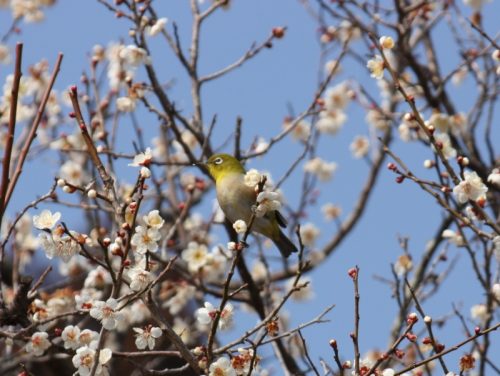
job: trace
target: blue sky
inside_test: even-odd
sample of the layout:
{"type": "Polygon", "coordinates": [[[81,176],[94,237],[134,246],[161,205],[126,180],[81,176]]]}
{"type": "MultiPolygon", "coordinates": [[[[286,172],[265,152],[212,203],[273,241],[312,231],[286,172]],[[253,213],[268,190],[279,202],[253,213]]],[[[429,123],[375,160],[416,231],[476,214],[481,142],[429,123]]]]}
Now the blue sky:
{"type": "MultiPolygon", "coordinates": [[[[316,88],[319,65],[318,55],[317,26],[298,1],[283,0],[270,1],[238,1],[229,12],[219,12],[207,23],[202,35],[200,69],[203,74],[214,71],[236,60],[255,41],[263,41],[275,26],[288,26],[286,36],[241,68],[220,80],[208,84],[202,96],[206,123],[215,113],[219,118],[213,139],[223,141],[233,130],[236,117],[242,115],[245,148],[258,136],[268,138],[279,132],[289,105],[298,113],[308,106],[316,88]]],[[[349,333],[353,326],[353,304],[352,283],[346,274],[349,268],[358,264],[361,270],[361,347],[363,352],[375,346],[383,349],[386,345],[388,331],[397,308],[388,287],[373,279],[375,274],[390,278],[390,264],[401,254],[397,236],[410,236],[410,252],[417,258],[433,235],[442,215],[432,199],[411,183],[395,184],[393,174],[385,169],[380,176],[362,221],[329,260],[310,274],[315,292],[315,298],[309,303],[289,305],[293,323],[297,324],[309,320],[330,304],[337,304],[329,316],[332,322],[304,330],[314,360],[320,356],[330,360],[329,338],[337,338],[343,356],[351,357],[352,349],[349,333]]],[[[81,72],[88,68],[89,52],[94,44],[108,45],[109,41],[122,39],[129,44],[127,21],[116,18],[95,1],[61,1],[46,13],[46,20],[40,24],[21,24],[22,33],[9,41],[24,41],[24,68],[45,57],[52,66],[59,51],[66,55],[55,88],[62,90],[78,82],[81,72]]],[[[319,204],[309,209],[307,221],[314,221],[322,230],[320,245],[336,230],[322,220],[321,203],[328,201],[340,204],[347,214],[354,203],[369,168],[363,161],[353,160],[348,147],[355,134],[368,134],[364,110],[352,103],[348,111],[349,120],[339,135],[321,139],[317,154],[340,165],[333,181],[320,185],[319,204]]],[[[463,313],[468,314],[470,305],[480,302],[479,288],[471,274],[469,260],[461,249],[450,249],[450,257],[459,256],[458,264],[442,287],[445,294],[427,302],[425,307],[429,315],[437,317],[450,313],[452,302],[463,303],[463,313]]],[[[171,94],[178,106],[188,113],[191,109],[188,80],[168,48],[159,39],[153,43],[153,62],[160,70],[163,81],[176,78],[171,94]]],[[[55,157],[48,155],[33,165],[40,167],[25,174],[10,209],[11,213],[48,190],[57,169],[55,157]]],[[[276,148],[267,156],[252,161],[250,167],[271,171],[275,180],[284,173],[290,160],[294,160],[301,151],[297,144],[290,142],[276,148]]],[[[182,42],[187,46],[190,28],[189,8],[184,1],[158,2],[158,14],[178,23],[182,42]]],[[[431,157],[431,151],[420,145],[397,143],[395,150],[418,174],[427,174],[422,165],[423,160],[431,157]]],[[[369,79],[363,66],[348,65],[334,83],[347,79],[369,79]]],[[[284,186],[286,198],[292,204],[298,202],[300,170],[284,186]]],[[[455,330],[445,329],[446,336],[441,339],[449,346],[464,337],[455,319],[451,320],[455,330]]],[[[445,68],[456,63],[455,50],[448,51],[444,42],[442,51],[445,68]]],[[[131,152],[133,148],[127,136],[128,123],[123,121],[124,130],[119,151],[131,152]]],[[[470,107],[466,89],[453,94],[466,112],[470,107]]],[[[150,114],[142,113],[140,119],[144,127],[156,125],[150,114]]],[[[500,14],[499,1],[487,5],[488,14],[500,14]]],[[[486,27],[494,36],[494,17],[485,16],[486,27]]],[[[77,228],[79,219],[68,211],[68,224],[77,228]]],[[[6,25],[11,16],[3,10],[0,14],[0,25],[6,25]]],[[[0,66],[1,81],[13,67],[0,66]]],[[[124,169],[124,175],[132,182],[134,172],[124,169]]]]}

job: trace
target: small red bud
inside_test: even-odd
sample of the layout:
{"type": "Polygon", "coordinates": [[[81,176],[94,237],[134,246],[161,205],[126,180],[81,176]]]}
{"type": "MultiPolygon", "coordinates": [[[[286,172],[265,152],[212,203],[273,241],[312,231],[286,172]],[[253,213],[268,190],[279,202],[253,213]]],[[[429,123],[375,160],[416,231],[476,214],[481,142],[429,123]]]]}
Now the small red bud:
{"type": "Polygon", "coordinates": [[[445,348],[446,347],[442,344],[438,343],[435,346],[435,351],[438,353],[442,352],[445,348]]]}
{"type": "Polygon", "coordinates": [[[486,204],[486,202],[485,198],[482,197],[477,200],[476,201],[477,204],[482,208],[484,208],[486,204]]]}
{"type": "Polygon", "coordinates": [[[442,150],[443,148],[443,143],[440,141],[436,141],[435,144],[436,148],[442,150]]]}
{"type": "Polygon", "coordinates": [[[404,351],[397,349],[394,352],[395,354],[398,359],[402,359],[404,357],[405,353],[404,351]]]}
{"type": "Polygon", "coordinates": [[[407,324],[416,323],[418,321],[418,317],[416,313],[412,312],[414,313],[410,313],[407,317],[407,324]]]}
{"type": "Polygon", "coordinates": [[[62,332],[62,329],[58,327],[57,326],[54,330],[54,333],[56,337],[57,337],[61,336],[62,332]]]}
{"type": "Polygon", "coordinates": [[[68,114],[70,118],[75,118],[76,116],[75,112],[71,111],[73,112],[71,112],[68,114]]]}
{"type": "Polygon", "coordinates": [[[76,85],[72,85],[70,88],[70,89],[73,94],[77,95],[77,87],[76,85]]]}
{"type": "Polygon", "coordinates": [[[351,268],[348,270],[348,274],[352,279],[356,279],[357,277],[358,272],[357,268],[351,268]]]}
{"type": "Polygon", "coordinates": [[[178,205],[178,209],[180,210],[184,210],[184,209],[186,206],[185,202],[180,202],[178,205]]]}
{"type": "Polygon", "coordinates": [[[398,183],[399,184],[403,183],[403,182],[405,179],[405,177],[401,175],[399,176],[397,176],[395,180],[397,184],[398,183]]]}
{"type": "Polygon", "coordinates": [[[397,169],[397,167],[395,163],[394,163],[391,162],[387,164],[387,168],[392,171],[396,171],[397,169]]]}
{"type": "Polygon", "coordinates": [[[418,337],[414,334],[412,333],[408,333],[407,332],[406,337],[410,342],[415,342],[417,338],[418,337]]]}
{"type": "Polygon", "coordinates": [[[331,339],[329,342],[329,344],[332,348],[336,350],[337,348],[337,341],[335,339],[331,339]]]}
{"type": "Polygon", "coordinates": [[[479,334],[481,330],[479,326],[476,326],[474,329],[475,334],[477,335],[479,334]]]}
{"type": "Polygon", "coordinates": [[[422,343],[426,345],[432,344],[432,339],[429,337],[425,337],[424,339],[423,337],[422,343]]]}
{"type": "Polygon", "coordinates": [[[272,33],[275,38],[280,39],[284,37],[285,33],[285,28],[283,27],[276,27],[272,29],[272,33]]]}
{"type": "Polygon", "coordinates": [[[129,259],[127,259],[123,261],[123,265],[126,267],[130,266],[131,263],[129,259]]]}

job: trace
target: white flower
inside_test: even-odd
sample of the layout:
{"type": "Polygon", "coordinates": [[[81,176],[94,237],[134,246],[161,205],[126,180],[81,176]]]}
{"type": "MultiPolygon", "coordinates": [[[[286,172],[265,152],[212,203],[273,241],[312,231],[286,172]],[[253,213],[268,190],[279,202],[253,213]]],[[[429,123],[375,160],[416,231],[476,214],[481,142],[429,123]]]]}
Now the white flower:
{"type": "MultiPolygon", "coordinates": [[[[312,288],[311,282],[311,278],[306,277],[299,279],[298,285],[302,285],[305,284],[307,285],[301,288],[301,289],[294,292],[291,296],[292,299],[298,301],[302,301],[311,299],[314,295],[312,288]]],[[[291,290],[294,286],[295,278],[292,278],[288,280],[287,285],[288,290],[291,290]]]]}
{"type": "Polygon", "coordinates": [[[136,167],[145,166],[145,167],[149,166],[152,160],[152,153],[151,148],[148,147],[143,153],[140,153],[135,156],[132,163],[128,164],[128,166],[136,167]]]}
{"type": "Polygon", "coordinates": [[[246,232],[247,230],[247,226],[246,222],[240,219],[233,223],[233,228],[237,233],[242,234],[246,232]]]}
{"type": "Polygon", "coordinates": [[[385,64],[381,56],[377,55],[376,55],[374,59],[370,59],[367,63],[367,68],[369,69],[371,73],[371,77],[375,78],[376,79],[382,79],[384,74],[384,70],[385,64]]]}
{"type": "Polygon", "coordinates": [[[231,367],[231,362],[226,358],[222,358],[217,359],[217,361],[211,364],[209,368],[209,376],[236,376],[236,372],[232,366],[231,367]]]}
{"type": "Polygon", "coordinates": [[[202,244],[193,241],[189,242],[188,247],[182,252],[181,256],[184,261],[188,264],[189,270],[194,272],[198,271],[201,267],[205,266],[208,260],[208,249],[206,245],[202,244]]]}
{"type": "Polygon", "coordinates": [[[263,217],[267,212],[271,212],[280,209],[281,205],[280,201],[281,197],[279,193],[275,192],[260,192],[257,197],[256,201],[258,205],[255,211],[256,217],[263,217]]]}
{"type": "Polygon", "coordinates": [[[305,171],[316,175],[319,180],[325,182],[331,179],[333,174],[337,168],[337,164],[334,162],[324,162],[320,157],[316,157],[311,159],[305,163],[304,168],[305,171]]]}
{"type": "Polygon", "coordinates": [[[489,175],[487,179],[487,180],[489,183],[498,187],[500,187],[500,168],[494,168],[489,175]]]}
{"type": "Polygon", "coordinates": [[[478,304],[471,307],[471,317],[475,320],[482,323],[486,322],[489,316],[488,309],[486,305],[484,304],[478,304]]]}
{"type": "Polygon", "coordinates": [[[46,350],[51,346],[51,342],[48,339],[48,333],[44,332],[35,332],[31,337],[29,341],[25,347],[26,352],[31,353],[36,356],[41,356],[44,352],[46,350]]]}
{"type": "Polygon", "coordinates": [[[161,239],[161,235],[156,228],[147,228],[143,226],[136,226],[135,232],[131,240],[132,245],[136,246],[136,251],[140,254],[144,254],[148,251],[152,252],[156,252],[158,250],[158,246],[157,241],[161,239]]]}
{"type": "Polygon", "coordinates": [[[327,221],[331,221],[336,219],[341,215],[342,211],[340,207],[335,205],[331,203],[326,203],[328,204],[323,205],[321,209],[323,213],[324,217],[327,221]]]}
{"type": "Polygon", "coordinates": [[[464,203],[470,200],[477,200],[484,197],[488,189],[484,184],[480,178],[475,171],[464,171],[464,180],[459,183],[458,185],[453,188],[453,192],[457,199],[459,203],[464,203]]]}
{"type": "Polygon", "coordinates": [[[46,254],[47,258],[51,259],[55,256],[60,257],[63,261],[68,262],[72,256],[78,252],[80,248],[79,244],[73,239],[75,237],[79,235],[71,230],[72,237],[68,236],[53,236],[52,234],[48,234],[44,232],[39,234],[38,239],[40,243],[46,254]]]}
{"type": "Polygon", "coordinates": [[[459,233],[454,231],[450,229],[447,229],[443,231],[442,236],[443,238],[448,240],[450,243],[454,244],[459,247],[463,246],[465,244],[464,241],[463,237],[459,233]]]}
{"type": "Polygon", "coordinates": [[[492,292],[495,298],[499,301],[500,301],[500,283],[495,283],[492,288],[492,292]]]}
{"type": "Polygon", "coordinates": [[[132,268],[128,271],[128,275],[130,279],[130,289],[137,292],[145,289],[153,280],[153,275],[148,271],[138,267],[134,267],[136,268],[132,268]]]}
{"type": "Polygon", "coordinates": [[[41,214],[39,215],[34,215],[33,218],[33,223],[36,228],[41,230],[46,229],[52,229],[59,220],[61,216],[61,212],[55,212],[54,214],[49,210],[43,210],[41,214]]]}
{"type": "Polygon", "coordinates": [[[247,171],[244,177],[244,183],[248,186],[254,188],[261,181],[262,177],[262,176],[258,170],[254,169],[249,169],[251,170],[247,171]]]}
{"type": "Polygon", "coordinates": [[[391,49],[393,48],[395,44],[393,38],[389,36],[382,36],[381,38],[380,36],[379,42],[383,49],[391,49]]]}
{"type": "Polygon", "coordinates": [[[476,10],[480,10],[485,3],[491,2],[491,0],[463,0],[464,4],[476,10]]]}
{"type": "Polygon", "coordinates": [[[164,219],[159,215],[159,211],[157,210],[152,210],[146,216],[142,216],[144,221],[148,226],[152,228],[159,229],[164,225],[164,219]]]}
{"type": "Polygon", "coordinates": [[[96,301],[90,311],[90,316],[101,322],[101,323],[105,329],[110,330],[115,329],[118,324],[118,321],[120,321],[124,318],[122,313],[114,310],[119,306],[117,300],[113,298],[109,298],[106,302],[102,301],[96,301]]]}
{"type": "Polygon", "coordinates": [[[167,18],[159,18],[155,23],[155,24],[148,28],[147,33],[148,31],[149,36],[155,36],[158,34],[163,30],[165,25],[167,24],[168,20],[167,18]]]}
{"type": "Polygon", "coordinates": [[[354,139],[352,143],[350,144],[350,148],[351,152],[355,158],[362,158],[367,155],[370,146],[368,138],[365,136],[357,135],[354,139]]]}
{"type": "Polygon", "coordinates": [[[307,223],[300,227],[300,232],[302,243],[306,246],[310,247],[314,246],[315,242],[317,238],[320,234],[320,230],[313,224],[311,223],[307,223]]]}
{"type": "Polygon", "coordinates": [[[329,89],[325,93],[324,99],[325,101],[325,108],[329,111],[335,111],[344,110],[350,102],[349,90],[348,86],[346,82],[343,82],[329,89]]]}
{"type": "Polygon", "coordinates": [[[119,54],[120,58],[124,59],[127,63],[134,67],[137,67],[142,64],[148,62],[148,58],[146,50],[145,50],[134,45],[128,45],[120,50],[119,54]]]}
{"type": "Polygon", "coordinates": [[[119,111],[124,112],[133,112],[136,108],[136,101],[133,99],[129,97],[120,97],[116,99],[116,106],[119,111]]]}
{"type": "Polygon", "coordinates": [[[147,347],[150,351],[154,348],[155,344],[155,339],[159,338],[162,334],[162,330],[158,327],[154,327],[148,326],[143,329],[139,328],[132,328],[136,333],[136,337],[135,344],[138,350],[143,350],[147,347]]]}
{"type": "Polygon", "coordinates": [[[436,143],[441,150],[443,154],[446,159],[454,158],[457,156],[457,152],[452,146],[450,138],[447,133],[442,133],[435,135],[435,137],[436,143]]]}
{"type": "MultiPolygon", "coordinates": [[[[96,268],[91,270],[87,276],[84,282],[84,287],[89,288],[94,288],[103,290],[106,286],[112,284],[112,279],[109,272],[101,266],[99,266],[96,268]]],[[[86,294],[81,294],[84,295],[86,294]]]]}
{"type": "Polygon", "coordinates": [[[283,124],[283,128],[288,131],[293,124],[294,128],[290,132],[293,139],[304,142],[308,140],[311,130],[311,124],[303,120],[299,121],[294,124],[291,120],[287,118],[283,124]]]}
{"type": "Polygon", "coordinates": [[[446,114],[438,112],[434,112],[430,117],[428,121],[428,124],[433,126],[437,129],[442,132],[447,132],[450,128],[450,117],[446,114]]]}
{"type": "Polygon", "coordinates": [[[321,134],[322,133],[331,135],[335,135],[341,128],[347,119],[347,115],[341,110],[337,109],[331,109],[333,110],[321,111],[319,116],[319,120],[316,122],[315,126],[321,134]]]}
{"type": "Polygon", "coordinates": [[[8,46],[4,45],[5,44],[0,43],[0,63],[4,64],[6,65],[10,63],[11,59],[11,58],[8,46]]]}
{"type": "Polygon", "coordinates": [[[67,349],[77,349],[80,345],[79,338],[80,332],[80,328],[76,326],[71,325],[67,325],[64,329],[61,334],[61,337],[64,342],[64,348],[67,349]]]}
{"type": "MultiPolygon", "coordinates": [[[[81,376],[88,376],[93,368],[95,360],[96,352],[94,348],[88,346],[84,346],[77,349],[75,354],[72,359],[73,366],[77,369],[78,374],[81,376]]],[[[102,348],[99,353],[98,365],[97,365],[95,374],[96,376],[107,375],[108,373],[107,369],[103,366],[111,359],[112,355],[112,351],[107,348],[102,348]]]]}
{"type": "Polygon", "coordinates": [[[382,111],[378,109],[370,109],[367,113],[365,118],[366,122],[377,130],[380,131],[384,131],[388,129],[390,125],[390,121],[382,111]]]}
{"type": "MultiPolygon", "coordinates": [[[[215,318],[217,314],[217,310],[210,302],[205,302],[203,308],[196,309],[195,315],[199,323],[203,325],[207,325],[211,323],[215,318]]],[[[232,322],[233,314],[233,307],[231,303],[226,303],[226,304],[220,315],[218,325],[219,329],[224,329],[230,326],[232,322]]]]}
{"type": "Polygon", "coordinates": [[[76,162],[72,160],[68,160],[61,166],[60,171],[60,177],[65,180],[72,184],[77,185],[81,185],[84,180],[86,180],[86,175],[83,169],[81,164],[76,162]]]}
{"type": "Polygon", "coordinates": [[[95,331],[89,329],[85,329],[80,332],[80,333],[78,337],[78,340],[81,346],[89,346],[93,343],[97,343],[100,334],[95,331]]]}
{"type": "Polygon", "coordinates": [[[151,177],[151,170],[147,167],[142,166],[140,170],[140,176],[145,179],[147,179],[151,177]]]}
{"type": "Polygon", "coordinates": [[[268,149],[269,145],[269,144],[264,138],[260,137],[259,137],[255,145],[254,146],[254,152],[257,153],[262,153],[264,152],[268,149]]]}
{"type": "Polygon", "coordinates": [[[232,366],[235,370],[237,375],[250,375],[250,368],[253,362],[253,371],[251,375],[259,375],[263,376],[260,370],[259,363],[261,358],[258,355],[254,357],[254,350],[250,349],[238,348],[238,354],[234,355],[231,361],[232,366]]]}

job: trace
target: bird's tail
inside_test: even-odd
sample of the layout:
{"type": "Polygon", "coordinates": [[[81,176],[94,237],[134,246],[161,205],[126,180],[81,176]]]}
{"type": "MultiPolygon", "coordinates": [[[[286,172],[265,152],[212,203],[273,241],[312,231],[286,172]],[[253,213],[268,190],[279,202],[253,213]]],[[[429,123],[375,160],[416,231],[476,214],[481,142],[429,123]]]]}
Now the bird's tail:
{"type": "Polygon", "coordinates": [[[287,236],[281,231],[280,230],[279,235],[276,239],[273,239],[273,241],[282,254],[282,256],[286,258],[289,257],[292,252],[298,252],[297,248],[287,236]]]}

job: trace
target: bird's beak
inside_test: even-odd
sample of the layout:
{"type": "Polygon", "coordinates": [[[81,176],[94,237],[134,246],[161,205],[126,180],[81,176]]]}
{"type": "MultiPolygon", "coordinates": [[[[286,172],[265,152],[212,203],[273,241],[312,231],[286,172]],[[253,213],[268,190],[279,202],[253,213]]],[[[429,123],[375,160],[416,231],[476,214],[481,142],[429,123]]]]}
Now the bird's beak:
{"type": "Polygon", "coordinates": [[[206,161],[199,161],[201,162],[196,162],[192,163],[192,166],[205,167],[206,169],[207,165],[206,161]]]}

